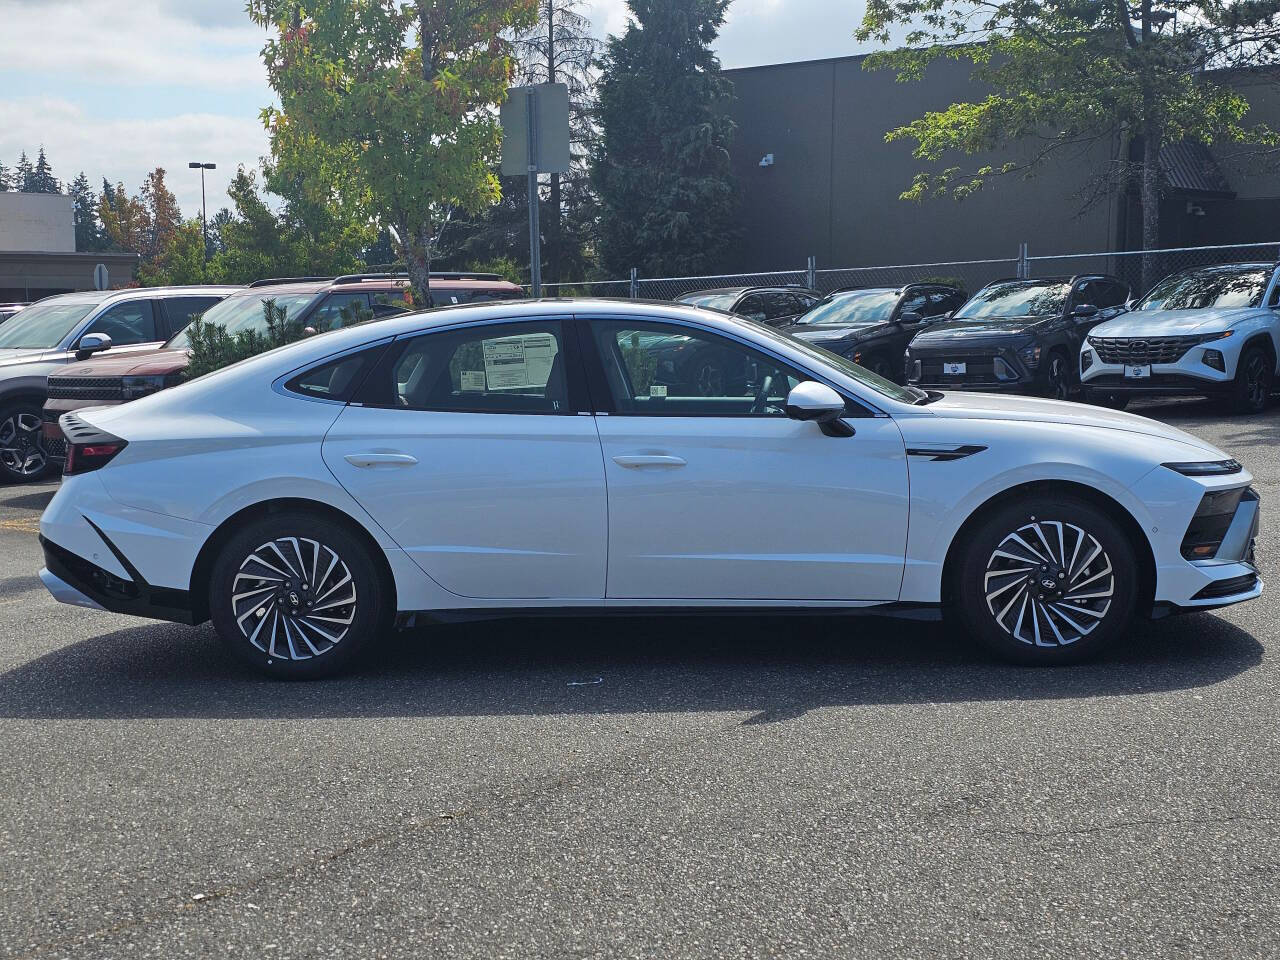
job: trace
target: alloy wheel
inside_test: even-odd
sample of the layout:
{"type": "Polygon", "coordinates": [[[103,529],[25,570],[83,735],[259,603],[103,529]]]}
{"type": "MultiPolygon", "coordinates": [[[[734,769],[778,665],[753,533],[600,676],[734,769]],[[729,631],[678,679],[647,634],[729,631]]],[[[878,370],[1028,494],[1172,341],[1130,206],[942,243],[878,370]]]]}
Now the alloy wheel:
{"type": "Polygon", "coordinates": [[[7,471],[16,476],[33,477],[44,471],[48,463],[41,420],[34,413],[19,412],[11,415],[0,424],[0,462],[7,471]]]}
{"type": "Polygon", "coordinates": [[[1269,394],[1269,384],[1267,374],[1267,358],[1261,351],[1255,351],[1250,356],[1245,370],[1247,395],[1252,406],[1259,407],[1265,405],[1269,394]]]}
{"type": "Polygon", "coordinates": [[[997,625],[1006,633],[1025,644],[1043,647],[1065,647],[1089,635],[1102,623],[1112,605],[1115,589],[1115,576],[1110,558],[1096,537],[1074,523],[1034,520],[1006,535],[988,559],[984,581],[986,605],[997,625]]]}
{"type": "Polygon", "coordinates": [[[1065,360],[1059,354],[1054,354],[1050,359],[1049,375],[1050,385],[1054,398],[1061,400],[1069,399],[1069,387],[1067,380],[1065,360]]]}
{"type": "Polygon", "coordinates": [[[334,549],[311,538],[281,537],[260,545],[245,558],[233,580],[231,606],[237,627],[247,642],[269,656],[289,660],[309,660],[333,650],[348,635],[356,615],[357,591],[350,569],[334,549]]]}

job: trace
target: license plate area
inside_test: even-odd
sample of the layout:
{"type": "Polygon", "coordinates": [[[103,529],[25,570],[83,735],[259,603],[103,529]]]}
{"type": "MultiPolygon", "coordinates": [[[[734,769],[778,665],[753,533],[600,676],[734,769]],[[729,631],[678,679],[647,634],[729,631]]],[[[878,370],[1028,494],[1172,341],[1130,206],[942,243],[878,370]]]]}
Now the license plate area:
{"type": "Polygon", "coordinates": [[[1124,365],[1124,376],[1128,379],[1146,379],[1151,377],[1151,364],[1144,364],[1142,365],[1124,365]]]}
{"type": "Polygon", "coordinates": [[[962,362],[944,361],[942,365],[942,371],[944,375],[959,376],[966,374],[967,370],[967,362],[962,362]]]}

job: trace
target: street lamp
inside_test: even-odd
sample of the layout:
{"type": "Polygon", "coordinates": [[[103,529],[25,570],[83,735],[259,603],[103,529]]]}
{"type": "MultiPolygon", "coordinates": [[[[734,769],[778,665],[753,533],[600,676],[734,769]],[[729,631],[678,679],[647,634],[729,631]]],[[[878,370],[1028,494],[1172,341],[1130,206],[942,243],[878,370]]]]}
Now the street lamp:
{"type": "Polygon", "coordinates": [[[189,162],[189,169],[199,169],[201,172],[202,194],[202,231],[204,243],[204,252],[206,263],[208,259],[207,209],[207,204],[205,192],[205,170],[213,170],[217,168],[215,163],[189,162]]]}

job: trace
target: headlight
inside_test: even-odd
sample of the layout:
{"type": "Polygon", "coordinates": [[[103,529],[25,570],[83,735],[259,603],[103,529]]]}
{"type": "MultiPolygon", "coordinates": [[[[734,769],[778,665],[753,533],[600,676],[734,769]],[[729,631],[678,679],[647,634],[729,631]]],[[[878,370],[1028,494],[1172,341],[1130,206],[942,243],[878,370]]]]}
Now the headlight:
{"type": "Polygon", "coordinates": [[[1018,355],[1022,362],[1028,369],[1033,370],[1037,368],[1040,360],[1041,352],[1041,346],[1037,344],[1031,344],[1018,349],[1018,355]]]}
{"type": "Polygon", "coordinates": [[[1216,461],[1186,462],[1168,462],[1161,465],[1186,476],[1209,476],[1228,475],[1241,472],[1243,468],[1239,462],[1233,459],[1216,461]]]}
{"type": "Polygon", "coordinates": [[[162,390],[167,386],[166,377],[162,375],[152,376],[127,376],[122,378],[122,398],[126,401],[134,400],[158,391],[162,390]]]}
{"type": "Polygon", "coordinates": [[[1205,343],[1233,337],[1235,330],[1227,330],[1221,332],[1202,335],[1198,342],[1205,343]]]}

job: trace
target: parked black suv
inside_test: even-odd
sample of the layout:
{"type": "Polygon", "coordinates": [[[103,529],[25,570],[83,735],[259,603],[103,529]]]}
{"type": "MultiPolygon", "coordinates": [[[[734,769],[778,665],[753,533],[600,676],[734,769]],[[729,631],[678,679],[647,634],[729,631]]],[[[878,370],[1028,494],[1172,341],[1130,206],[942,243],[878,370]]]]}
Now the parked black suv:
{"type": "Polygon", "coordinates": [[[966,301],[968,295],[956,286],[937,283],[917,283],[895,288],[848,288],[835,291],[783,329],[787,333],[804,339],[854,361],[882,377],[901,383],[904,379],[903,352],[908,342],[928,324],[948,316],[966,301]]]}
{"type": "Polygon", "coordinates": [[[822,300],[822,294],[805,287],[784,285],[780,286],[745,286],[717,288],[691,292],[678,298],[678,303],[730,312],[770,326],[784,326],[822,300]]]}
{"type": "Polygon", "coordinates": [[[909,384],[916,387],[1030,393],[1065,399],[1079,387],[1077,359],[1083,339],[1092,327],[1121,313],[1129,295],[1128,285],[1114,276],[1096,274],[1067,277],[1000,280],[987,285],[956,311],[952,319],[933,324],[910,341],[905,357],[909,384]]]}

